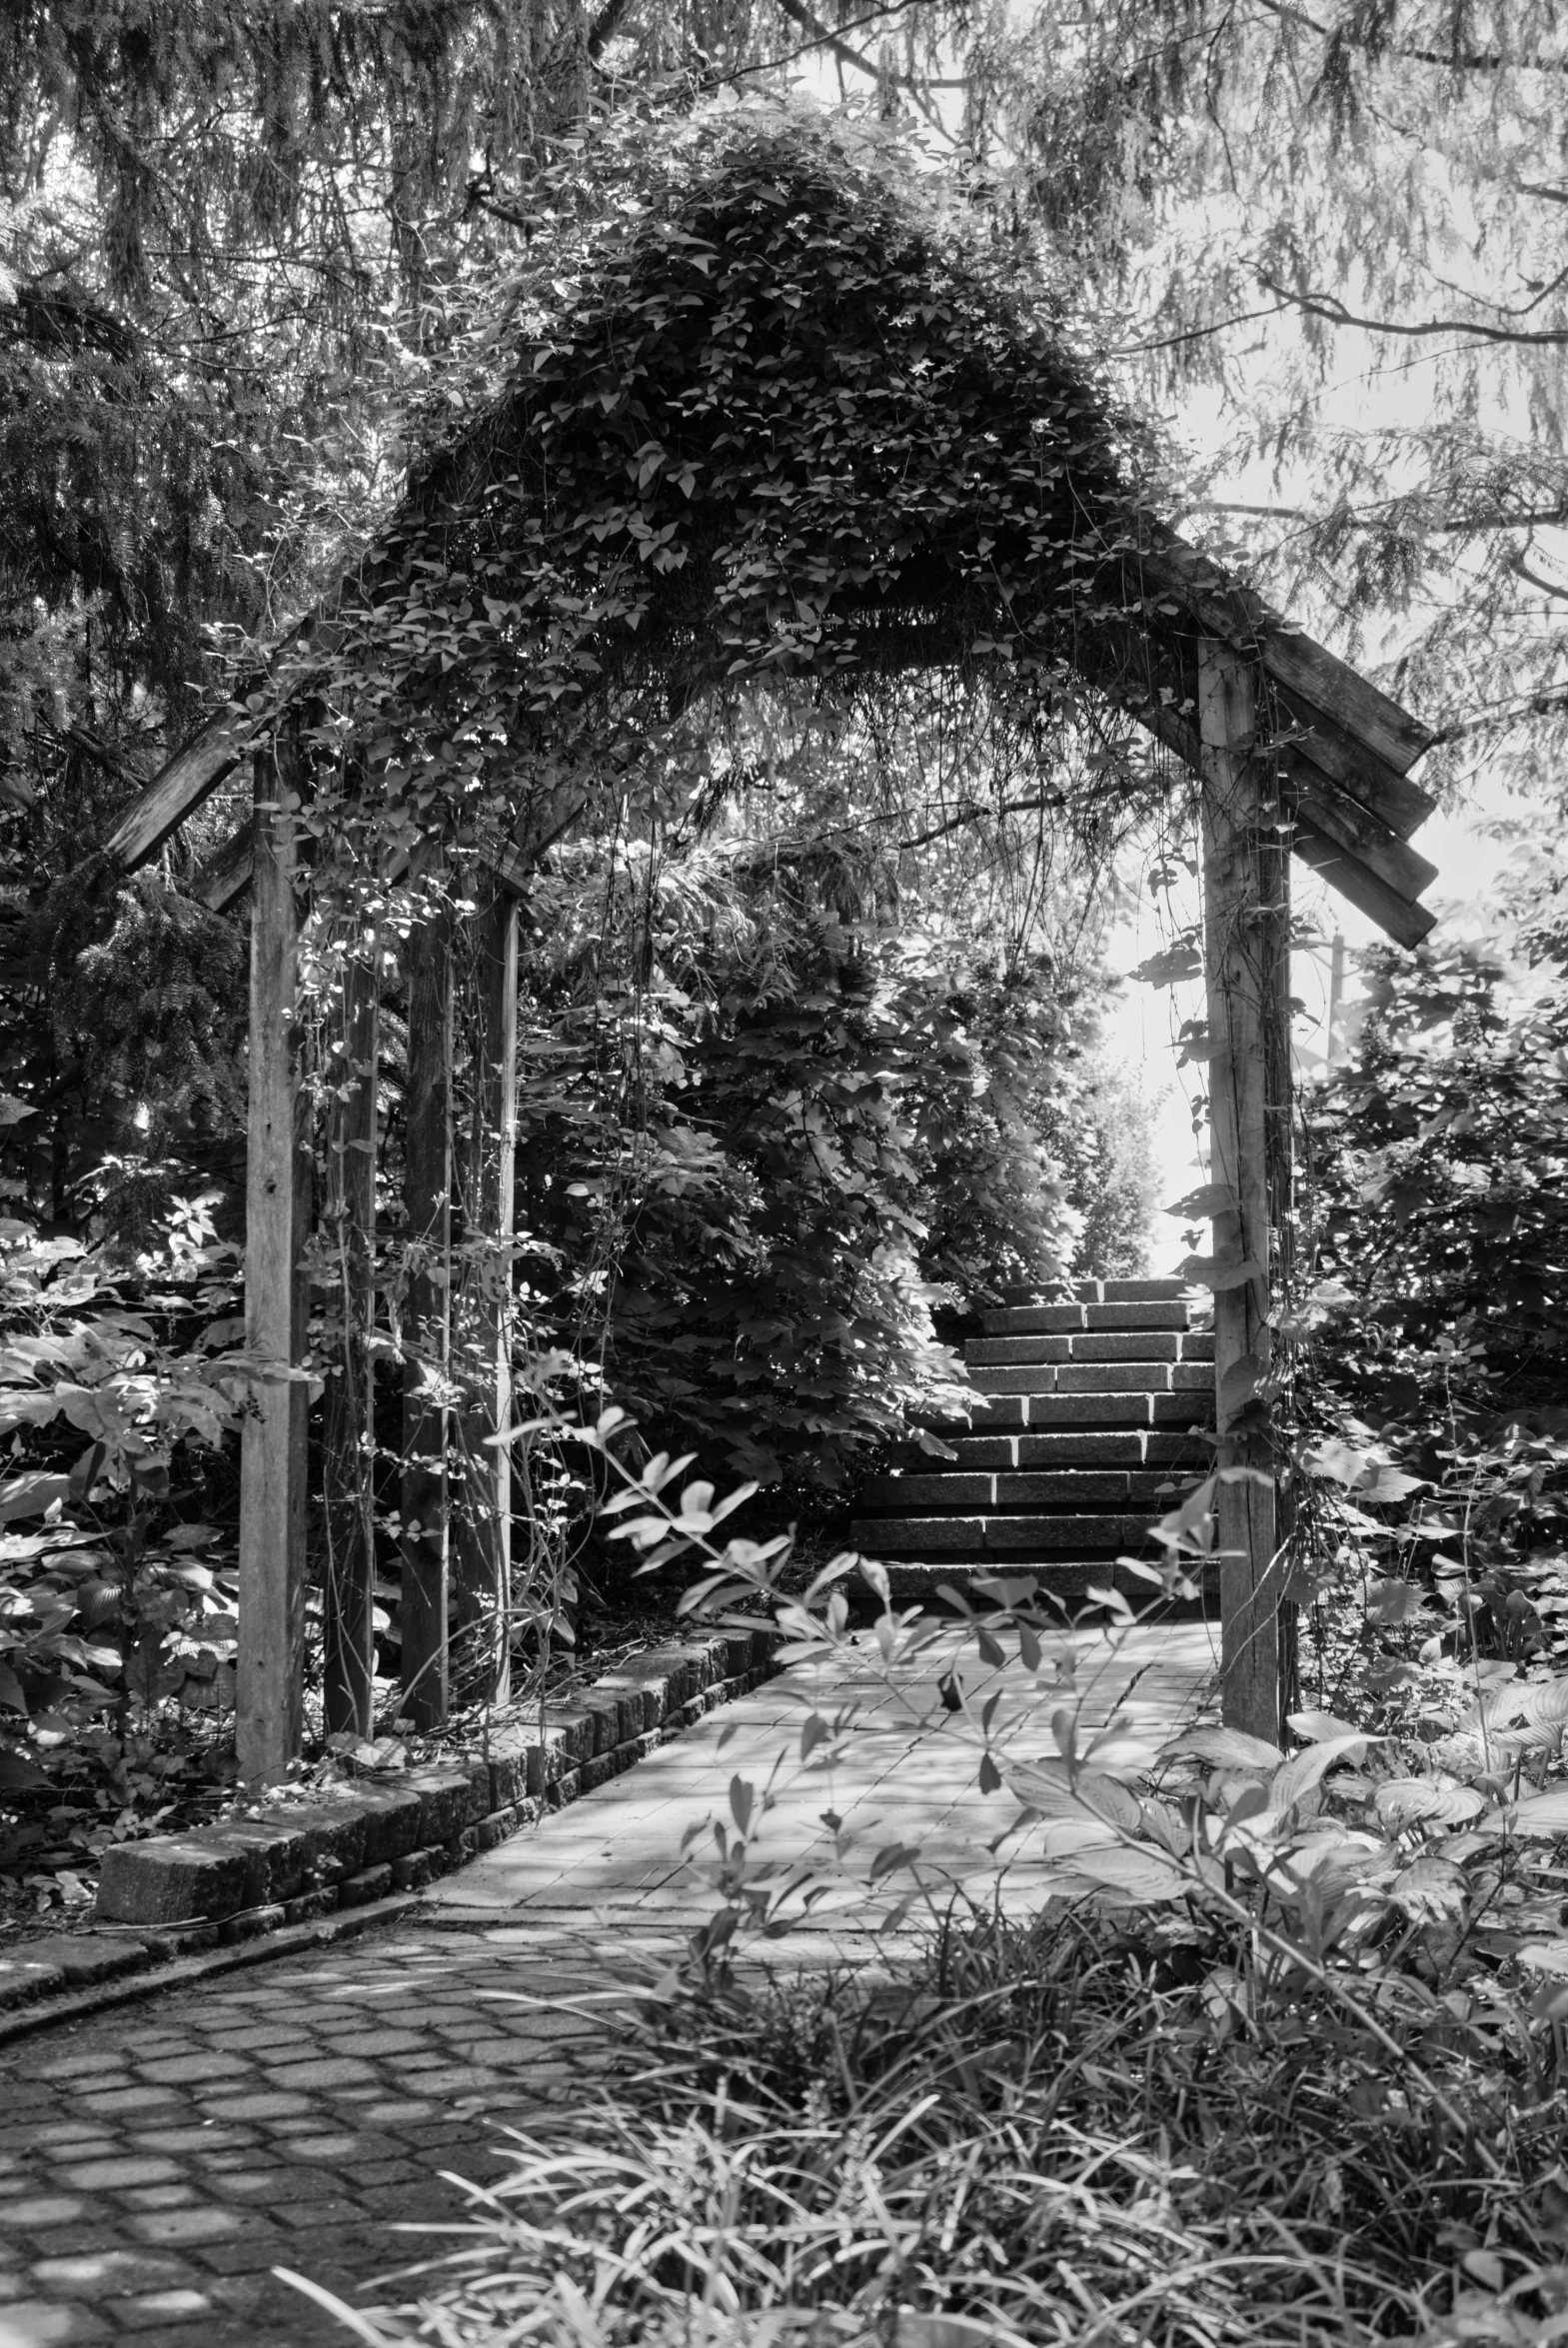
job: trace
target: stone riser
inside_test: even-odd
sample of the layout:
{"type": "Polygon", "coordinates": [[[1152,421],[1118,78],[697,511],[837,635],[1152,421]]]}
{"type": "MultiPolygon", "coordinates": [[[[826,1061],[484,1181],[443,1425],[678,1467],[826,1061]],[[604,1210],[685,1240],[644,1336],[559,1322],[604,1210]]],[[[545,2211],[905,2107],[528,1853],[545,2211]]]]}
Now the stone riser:
{"type": "Polygon", "coordinates": [[[1100,1394],[1180,1392],[1205,1393],[1213,1389],[1213,1367],[1199,1361],[1178,1361],[1171,1363],[1140,1362],[1134,1363],[1049,1363],[969,1367],[969,1380],[978,1392],[991,1396],[1049,1394],[1100,1394]]]}
{"type": "Polygon", "coordinates": [[[1108,1363],[1158,1365],[1180,1362],[1213,1363],[1215,1342],[1211,1331],[1080,1331],[1055,1334],[1040,1334],[972,1339],[964,1345],[965,1364],[972,1371],[1014,1364],[1030,1366],[1047,1363],[1108,1363]]]}
{"type": "Polygon", "coordinates": [[[1070,1470],[1082,1467],[1189,1468],[1205,1471],[1212,1463],[1212,1446],[1188,1433],[1131,1428],[1122,1430],[960,1435],[951,1442],[954,1469],[992,1470],[1025,1468],[1070,1470]]]}
{"type": "Polygon", "coordinates": [[[886,1511],[903,1514],[950,1508],[1027,1508],[1047,1511],[1063,1507],[1082,1512],[1085,1508],[1143,1506],[1157,1512],[1174,1503],[1179,1485],[1157,1468],[1135,1470],[1062,1469],[1055,1471],[1005,1471],[997,1473],[957,1469],[942,1473],[911,1473],[870,1478],[860,1487],[859,1502],[866,1516],[886,1511]]]}
{"type": "Polygon", "coordinates": [[[931,1417],[928,1422],[939,1430],[985,1432],[1025,1426],[1105,1430],[1134,1427],[1188,1427],[1212,1422],[1214,1407],[1211,1378],[1205,1392],[1049,1394],[989,1396],[978,1397],[965,1430],[964,1422],[931,1417]]]}
{"type": "Polygon", "coordinates": [[[1041,1555],[1078,1554],[1086,1550],[1139,1551],[1144,1547],[1153,1519],[1150,1515],[965,1515],[891,1516],[856,1519],[850,1524],[850,1543],[874,1555],[881,1549],[894,1554],[937,1554],[967,1557],[1028,1553],[1041,1555]]]}
{"type": "MultiPolygon", "coordinates": [[[[978,1603],[984,1601],[967,1586],[970,1573],[998,1579],[1034,1579],[1042,1596],[1058,1598],[1069,1603],[1082,1600],[1091,1588],[1117,1590],[1135,1608],[1146,1608],[1159,1594],[1152,1584],[1119,1566],[1114,1558],[1028,1560],[1011,1557],[966,1569],[961,1562],[948,1560],[884,1559],[893,1602],[906,1605],[916,1602],[940,1607],[939,1592],[944,1583],[978,1603]]],[[[1188,1578],[1210,1595],[1217,1594],[1218,1568],[1209,1561],[1197,1572],[1191,1559],[1187,1561],[1188,1578]]]]}
{"type": "Polygon", "coordinates": [[[1084,1331],[1111,1332],[1184,1332],[1192,1325],[1192,1307],[1186,1302],[1157,1300],[1144,1303],[1117,1302],[1103,1303],[1066,1302],[997,1308],[982,1312],[981,1319],[987,1336],[1084,1331]]]}

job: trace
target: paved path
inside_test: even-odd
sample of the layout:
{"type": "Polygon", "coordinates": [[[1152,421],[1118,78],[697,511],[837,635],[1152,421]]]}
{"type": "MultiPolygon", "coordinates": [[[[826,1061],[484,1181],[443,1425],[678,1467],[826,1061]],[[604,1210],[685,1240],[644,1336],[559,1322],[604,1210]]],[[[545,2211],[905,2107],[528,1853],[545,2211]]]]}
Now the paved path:
{"type": "MultiPolygon", "coordinates": [[[[933,1897],[1036,1903],[1045,1881],[1037,1861],[986,1847],[1013,1815],[1008,1797],[980,1797],[958,1726],[918,1732],[946,1656],[938,1651],[897,1698],[867,1670],[785,1674],[708,1719],[628,1774],[445,1881],[404,1924],[356,1941],[161,1994],[23,2039],[0,2055],[0,2348],[136,2338],[149,2348],[336,2348],[351,2335],[272,2275],[278,2265],[304,2272],[348,2297],[379,2298],[373,2279],[439,2247],[388,2229],[460,2218],[464,2199],[443,2170],[484,2182],[503,2169],[495,2127],[580,2095],[602,2056],[604,2010],[669,1958],[714,1906],[712,1887],[680,1858],[684,1830],[728,1809],[732,1776],[762,1790],[780,1753],[796,1752],[810,1697],[824,1716],[854,1710],[804,1773],[786,1766],[752,1848],[784,1863],[825,1858],[832,1839],[819,1814],[831,1809],[854,1840],[849,1877],[831,1869],[829,1894],[770,1955],[775,1963],[873,1953],[852,1871],[893,1840],[920,1847],[917,1866],[933,1897]]],[[[1214,1663],[1206,1629],[1135,1632],[1109,1668],[1090,1652],[1078,1677],[1088,1715],[1102,1717],[1130,1681],[1134,1732],[1150,1748],[1194,1702],[1214,1663]]],[[[1000,1692],[1006,1717],[1022,1676],[965,1668],[965,1694],[1000,1692]]],[[[1019,1750],[1039,1750],[1038,1714],[1019,1750]]]]}

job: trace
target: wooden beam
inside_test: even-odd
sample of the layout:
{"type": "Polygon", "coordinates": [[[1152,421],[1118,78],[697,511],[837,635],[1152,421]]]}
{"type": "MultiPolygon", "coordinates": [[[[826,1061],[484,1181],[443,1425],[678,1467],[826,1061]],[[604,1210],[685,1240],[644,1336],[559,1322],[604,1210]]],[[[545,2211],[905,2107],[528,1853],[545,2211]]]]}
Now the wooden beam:
{"type": "Polygon", "coordinates": [[[1271,1285],[1277,1256],[1276,1223],[1285,1207],[1270,1166],[1289,1159],[1289,864],[1279,802],[1263,760],[1255,756],[1255,663],[1212,639],[1200,645],[1198,710],[1202,749],[1202,853],[1205,974],[1208,1000],[1211,1180],[1229,1190],[1233,1202],[1212,1217],[1215,1262],[1240,1274],[1215,1293],[1215,1378],[1221,1478],[1216,1497],[1222,1616],[1222,1704],[1225,1723],[1276,1741],[1282,1731],[1280,1597],[1286,1570],[1278,1550],[1275,1469],[1264,1409],[1254,1390],[1272,1368],[1271,1285]]]}
{"type": "Polygon", "coordinates": [[[1297,757],[1315,771],[1316,787],[1348,798],[1402,841],[1408,839],[1434,811],[1434,799],[1377,756],[1365,743],[1295,693],[1271,681],[1276,729],[1295,733],[1297,757]]]}
{"type": "MultiPolygon", "coordinates": [[[[1435,736],[1413,716],[1312,639],[1290,627],[1257,596],[1172,532],[1164,534],[1125,559],[1129,577],[1141,590],[1152,623],[1185,614],[1213,640],[1254,650],[1270,679],[1351,734],[1401,777],[1430,746],[1435,736]],[[1157,608],[1162,600],[1176,604],[1179,613],[1164,616],[1157,608]]],[[[1421,793],[1428,814],[1436,803],[1421,793]]]]}
{"type": "Polygon", "coordinates": [[[126,872],[133,872],[150,859],[254,747],[264,727],[270,732],[273,714],[270,709],[260,717],[248,709],[237,713],[226,709],[162,769],[128,811],[104,845],[105,852],[126,872]]]}
{"type": "Polygon", "coordinates": [[[339,1058],[330,1069],[323,1233],[336,1263],[340,1283],[341,1337],[325,1390],[323,1475],[326,1545],[323,1598],[324,1708],[328,1732],[370,1735],[373,1727],[375,1534],[374,1529],[374,1276],[379,1008],[375,945],[368,960],[351,950],[345,963],[338,1029],[339,1058]]]}
{"type": "Polygon", "coordinates": [[[505,1252],[515,1228],[518,1044],[518,905],[505,881],[494,873],[479,919],[479,996],[471,1125],[472,1174],[469,1187],[479,1235],[495,1239],[501,1252],[483,1279],[472,1279],[465,1301],[465,1375],[473,1374],[482,1394],[482,1406],[467,1413],[467,1474],[453,1566],[454,1668],[467,1696],[505,1702],[510,1686],[511,1530],[511,1452],[486,1440],[512,1421],[513,1268],[505,1252]]]}
{"type": "Polygon", "coordinates": [[[447,1391],[451,1330],[451,1214],[452,919],[445,905],[413,928],[408,951],[409,999],[405,1148],[406,1242],[412,1251],[406,1296],[401,1557],[402,1682],[404,1711],[422,1727],[438,1726],[446,1719],[449,1691],[449,1543],[446,1457],[449,1429],[447,1391]]]}
{"type": "MultiPolygon", "coordinates": [[[[525,894],[546,848],[582,813],[586,801],[577,797],[541,841],[520,843],[497,836],[480,840],[477,851],[478,863],[497,885],[517,898],[525,894]]],[[[189,892],[215,912],[228,911],[249,889],[251,876],[252,832],[249,820],[226,839],[200,866],[189,892]]],[[[406,854],[394,859],[382,878],[389,886],[403,877],[408,864],[406,854]]]]}
{"type": "Polygon", "coordinates": [[[257,748],[253,759],[256,838],[252,908],[245,1278],[245,1340],[254,1380],[241,1451],[236,1734],[241,1777],[249,1786],[280,1782],[299,1755],[302,1731],[305,1563],[303,1549],[304,1464],[295,1383],[287,1374],[296,1362],[298,1294],[298,1077],[294,1034],[298,961],[294,821],[280,806],[295,761],[286,741],[257,748]]]}
{"type": "Polygon", "coordinates": [[[1407,904],[1416,905],[1424,889],[1438,878],[1438,868],[1346,797],[1321,784],[1312,770],[1287,750],[1279,762],[1292,808],[1314,833],[1333,844],[1407,904]]]}
{"type": "Polygon", "coordinates": [[[190,894],[215,912],[225,912],[235,905],[250,887],[253,838],[252,824],[247,820],[204,861],[191,883],[190,894]]]}
{"type": "Polygon", "coordinates": [[[1434,929],[1437,918],[1427,906],[1404,899],[1335,843],[1314,832],[1308,824],[1298,820],[1292,842],[1293,850],[1327,885],[1374,921],[1395,943],[1407,948],[1416,947],[1434,929]]]}

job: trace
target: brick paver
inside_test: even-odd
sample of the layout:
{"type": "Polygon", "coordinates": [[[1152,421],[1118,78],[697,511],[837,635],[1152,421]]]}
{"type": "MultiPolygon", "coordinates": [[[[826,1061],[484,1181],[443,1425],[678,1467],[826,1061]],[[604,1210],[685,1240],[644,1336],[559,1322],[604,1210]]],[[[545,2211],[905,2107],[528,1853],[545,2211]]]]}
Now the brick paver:
{"type": "MultiPolygon", "coordinates": [[[[899,1700],[864,1670],[786,1674],[716,1714],[618,1779],[449,1878],[399,1927],[121,2006],[0,2049],[0,2348],[136,2341],[151,2348],[338,2348],[350,2335],[271,2271],[291,2266],[353,2301],[383,2298],[374,2280],[441,2247],[393,2226],[462,2223],[465,2198],[443,2171],[484,2183],[505,2170],[499,2127],[581,2098],[602,2062],[604,2012],[664,1961],[712,1907],[712,1891],[679,1861],[685,1827],[726,1806],[733,1774],[761,1786],[780,1751],[797,1749],[806,1693],[828,1714],[853,1704],[857,1713],[805,1774],[785,1770],[780,1803],[753,1833],[760,1853],[809,1861],[826,1846],[825,1809],[870,1853],[893,1839],[919,1846],[932,1886],[1025,1904],[1041,1896],[1039,1863],[986,1848],[1012,1815],[1005,1796],[984,1800],[952,1728],[916,1736],[908,1704],[927,1707],[947,1655],[935,1654],[899,1700]]],[[[1213,1669],[1208,1631],[1137,1632],[1097,1681],[1092,1653],[1079,1679],[1100,1718],[1134,1678],[1127,1709],[1151,1750],[1213,1669]]],[[[775,1962],[867,1952],[863,1903],[847,1886],[776,1947],[775,1962]]],[[[963,1666],[966,1693],[998,1693],[1029,1753],[1041,1743],[1038,1717],[1024,1718],[1017,1670],[992,1675],[963,1666]]]]}

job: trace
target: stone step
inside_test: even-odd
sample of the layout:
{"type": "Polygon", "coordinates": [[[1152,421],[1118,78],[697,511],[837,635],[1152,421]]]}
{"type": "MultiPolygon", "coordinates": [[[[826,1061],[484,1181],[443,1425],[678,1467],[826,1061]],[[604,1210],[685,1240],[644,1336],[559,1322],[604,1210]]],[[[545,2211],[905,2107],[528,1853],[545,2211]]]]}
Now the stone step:
{"type": "MultiPolygon", "coordinates": [[[[949,1611],[939,1595],[945,1585],[973,1607],[1004,1600],[986,1586],[994,1581],[1005,1586],[1011,1603],[1024,1596],[1031,1581],[1043,1600],[1058,1599],[1070,1608],[1085,1599],[1091,1590],[1115,1589],[1137,1609],[1148,1608],[1157,1593],[1146,1580],[1121,1568],[1114,1558],[1008,1557],[1004,1560],[967,1562],[961,1559],[879,1557],[888,1574],[891,1597],[899,1605],[920,1604],[928,1611],[949,1611]]],[[[1211,1599],[1217,1595],[1218,1569],[1211,1561],[1204,1564],[1200,1583],[1211,1599]]],[[[1188,1560],[1189,1577],[1197,1581],[1195,1560],[1188,1560]]]]}
{"type": "MultiPolygon", "coordinates": [[[[1171,1392],[1116,1392],[1017,1394],[977,1397],[970,1415],[968,1432],[989,1432],[1025,1426],[1097,1429],[1151,1426],[1191,1426],[1211,1422],[1215,1411],[1211,1377],[1203,1390],[1171,1392]]],[[[962,1423],[934,1417],[928,1423],[960,1432],[962,1423]]]]}
{"type": "Polygon", "coordinates": [[[1146,1301],[1185,1297],[1192,1293],[1191,1284],[1177,1276],[1104,1277],[1092,1276],[1070,1281],[1046,1282],[1010,1287],[1003,1292],[1008,1305],[1067,1299],[1082,1301],[1146,1301]]]}
{"type": "Polygon", "coordinates": [[[1215,1341],[1212,1332],[1144,1330],[1041,1333],[971,1339],[964,1344],[964,1361],[971,1370],[1008,1364],[1068,1363],[1136,1363],[1213,1362],[1215,1341]]]}
{"type": "Polygon", "coordinates": [[[870,1554],[938,1554],[973,1558],[1068,1553],[1099,1550],[1112,1554],[1144,1548],[1152,1516],[1116,1513],[1063,1515],[979,1513],[856,1517],[850,1525],[850,1542],[870,1554]]]}
{"type": "Polygon", "coordinates": [[[1200,1362],[1071,1362],[976,1367],[969,1372],[970,1382],[979,1393],[991,1396],[1057,1394],[1105,1395],[1131,1393],[1203,1392],[1213,1387],[1213,1368],[1200,1362]]]}
{"type": "Polygon", "coordinates": [[[1151,1516],[1164,1513],[1194,1478],[1176,1478],[1157,1469],[1100,1469],[1014,1470],[1009,1467],[998,1472],[968,1470],[876,1476],[866,1479],[857,1496],[860,1513],[867,1516],[887,1510],[901,1513],[945,1509],[1065,1509],[1146,1507],[1151,1516]]]}
{"type": "Polygon", "coordinates": [[[1060,1302],[985,1310],[981,1316],[986,1335],[1000,1335],[1088,1330],[1153,1331],[1183,1331],[1192,1325],[1196,1305],[1177,1300],[1154,1300],[1143,1302],[1112,1301],[1104,1302],[1060,1302]]]}
{"type": "MultiPolygon", "coordinates": [[[[1000,1470],[1023,1468],[1054,1468],[1062,1470],[1106,1466],[1209,1470],[1213,1462],[1213,1447],[1199,1436],[1178,1432],[1131,1429],[1114,1431],[959,1435],[952,1440],[953,1468],[1000,1470]]],[[[917,1472],[935,1472],[933,1464],[923,1457],[917,1472]]]]}

